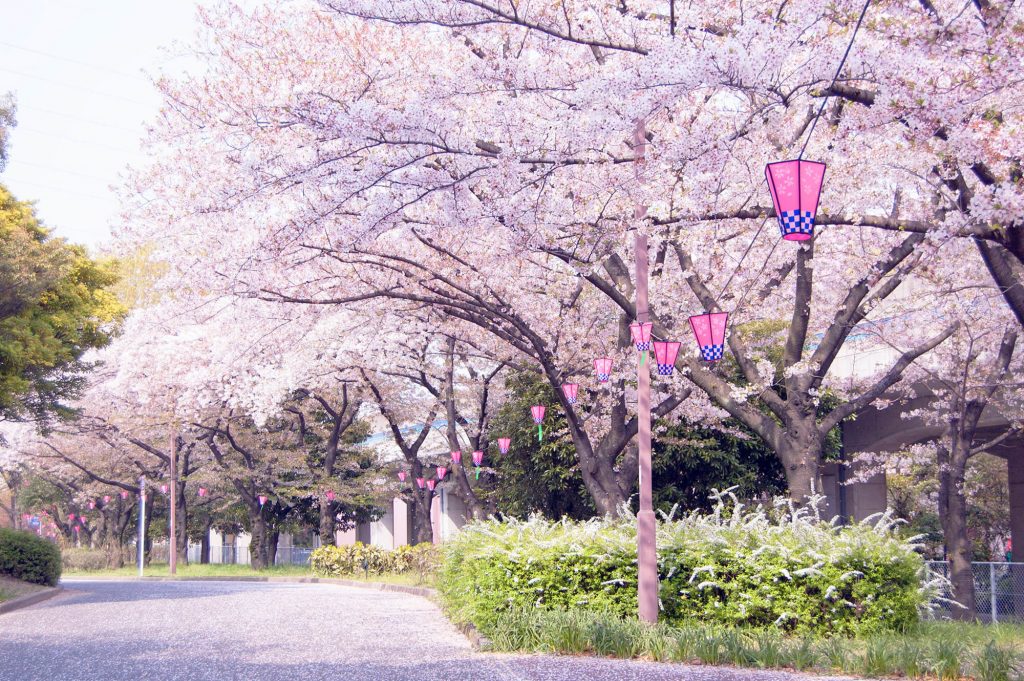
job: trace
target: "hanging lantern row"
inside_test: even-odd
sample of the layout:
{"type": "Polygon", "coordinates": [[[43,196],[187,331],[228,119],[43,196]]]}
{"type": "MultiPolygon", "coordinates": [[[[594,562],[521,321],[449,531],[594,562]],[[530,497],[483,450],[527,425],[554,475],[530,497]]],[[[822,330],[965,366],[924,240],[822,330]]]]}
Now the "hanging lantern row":
{"type": "Polygon", "coordinates": [[[572,383],[566,383],[561,386],[564,395],[569,405],[573,405],[576,404],[578,395],[579,385],[572,383]]]}
{"type": "Polygon", "coordinates": [[[437,481],[443,481],[443,480],[447,473],[447,468],[443,466],[437,466],[436,469],[437,481]]]}
{"type": "Polygon", "coordinates": [[[461,463],[462,454],[461,451],[451,451],[451,459],[453,463],[457,465],[461,463]]]}
{"type": "Polygon", "coordinates": [[[419,489],[424,489],[425,485],[425,478],[421,477],[417,477],[416,479],[416,483],[419,489]]]}
{"type": "Polygon", "coordinates": [[[428,489],[433,492],[435,489],[436,485],[436,481],[434,479],[430,479],[426,481],[426,482],[428,489]]]}
{"type": "Polygon", "coordinates": [[[598,381],[602,383],[608,382],[610,377],[613,361],[611,358],[603,357],[594,360],[593,362],[598,381]]]}
{"type": "Polygon", "coordinates": [[[504,437],[506,438],[499,438],[497,440],[500,453],[503,454],[507,454],[510,448],[511,438],[504,437]]]}
{"type": "Polygon", "coordinates": [[[696,338],[701,355],[705,361],[714,362],[722,359],[724,355],[725,336],[729,314],[725,312],[718,312],[692,316],[689,319],[692,330],[696,338]]]}

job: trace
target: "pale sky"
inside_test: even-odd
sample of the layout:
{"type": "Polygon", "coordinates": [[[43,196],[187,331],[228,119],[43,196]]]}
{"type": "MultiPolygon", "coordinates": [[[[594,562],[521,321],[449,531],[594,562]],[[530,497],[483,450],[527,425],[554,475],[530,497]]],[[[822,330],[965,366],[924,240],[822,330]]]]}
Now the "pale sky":
{"type": "Polygon", "coordinates": [[[16,95],[18,126],[13,130],[9,164],[0,179],[19,199],[36,201],[39,217],[59,235],[94,248],[108,241],[112,224],[119,220],[119,206],[110,186],[116,185],[126,165],[140,163],[139,141],[143,133],[143,122],[154,117],[159,107],[158,93],[144,73],[177,72],[190,60],[175,56],[173,42],[189,42],[194,32],[196,0],[17,0],[3,3],[3,30],[0,34],[0,94],[10,91],[16,95]]]}

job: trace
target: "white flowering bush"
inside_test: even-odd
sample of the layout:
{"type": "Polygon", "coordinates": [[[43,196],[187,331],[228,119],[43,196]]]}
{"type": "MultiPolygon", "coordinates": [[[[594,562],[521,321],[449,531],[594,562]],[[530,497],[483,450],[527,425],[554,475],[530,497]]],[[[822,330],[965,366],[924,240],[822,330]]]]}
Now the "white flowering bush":
{"type": "MultiPolygon", "coordinates": [[[[663,518],[658,527],[661,619],[669,624],[693,621],[804,632],[809,630],[851,633],[904,629],[917,621],[934,596],[938,585],[924,581],[924,565],[913,540],[902,539],[894,530],[897,522],[885,515],[843,528],[819,518],[816,503],[798,509],[780,498],[772,508],[746,508],[728,492],[717,495],[714,512],[663,518]]],[[[546,520],[537,516],[526,521],[489,521],[472,524],[446,546],[439,586],[447,607],[457,620],[472,622],[486,631],[504,612],[521,607],[598,610],[632,618],[637,610],[636,520],[627,514],[617,519],[601,518],[583,522],[546,520]]]]}

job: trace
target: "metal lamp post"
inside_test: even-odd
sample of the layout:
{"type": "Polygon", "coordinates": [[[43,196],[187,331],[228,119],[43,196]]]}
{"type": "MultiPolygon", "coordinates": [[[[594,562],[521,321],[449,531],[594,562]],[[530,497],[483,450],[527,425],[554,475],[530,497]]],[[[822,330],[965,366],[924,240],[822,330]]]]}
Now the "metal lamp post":
{"type": "MultiPolygon", "coordinates": [[[[639,617],[641,621],[653,624],[658,619],[659,591],[656,546],[656,529],[652,498],[651,427],[650,366],[644,366],[643,355],[638,353],[637,365],[638,377],[638,430],[639,476],[638,551],[638,595],[639,617]]],[[[647,237],[639,230],[639,222],[646,216],[646,207],[637,204],[634,213],[636,224],[634,251],[635,262],[636,316],[637,322],[644,324],[649,322],[648,286],[649,270],[647,237]]],[[[634,132],[634,167],[635,177],[639,182],[646,149],[646,132],[644,120],[637,120],[634,132]]]]}

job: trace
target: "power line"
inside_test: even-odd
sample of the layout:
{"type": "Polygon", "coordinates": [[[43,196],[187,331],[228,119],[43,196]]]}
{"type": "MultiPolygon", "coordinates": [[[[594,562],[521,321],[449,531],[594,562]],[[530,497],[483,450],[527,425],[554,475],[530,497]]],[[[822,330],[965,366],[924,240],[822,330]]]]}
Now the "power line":
{"type": "Polygon", "coordinates": [[[10,48],[27,52],[46,57],[52,59],[82,66],[117,75],[123,77],[144,80],[148,80],[138,74],[132,74],[112,68],[78,60],[15,44],[4,41],[0,41],[0,45],[10,48]]]}
{"type": "Polygon", "coordinates": [[[15,129],[19,132],[27,132],[52,138],[64,140],[74,143],[95,146],[123,153],[136,153],[136,150],[113,146],[89,140],[84,140],[42,130],[20,126],[15,129]]]}
{"type": "Polygon", "coordinates": [[[48,82],[53,84],[86,92],[112,99],[116,99],[144,106],[150,106],[149,103],[122,96],[95,90],[75,84],[48,78],[3,67],[0,67],[0,71],[44,82],[48,82]]]}

